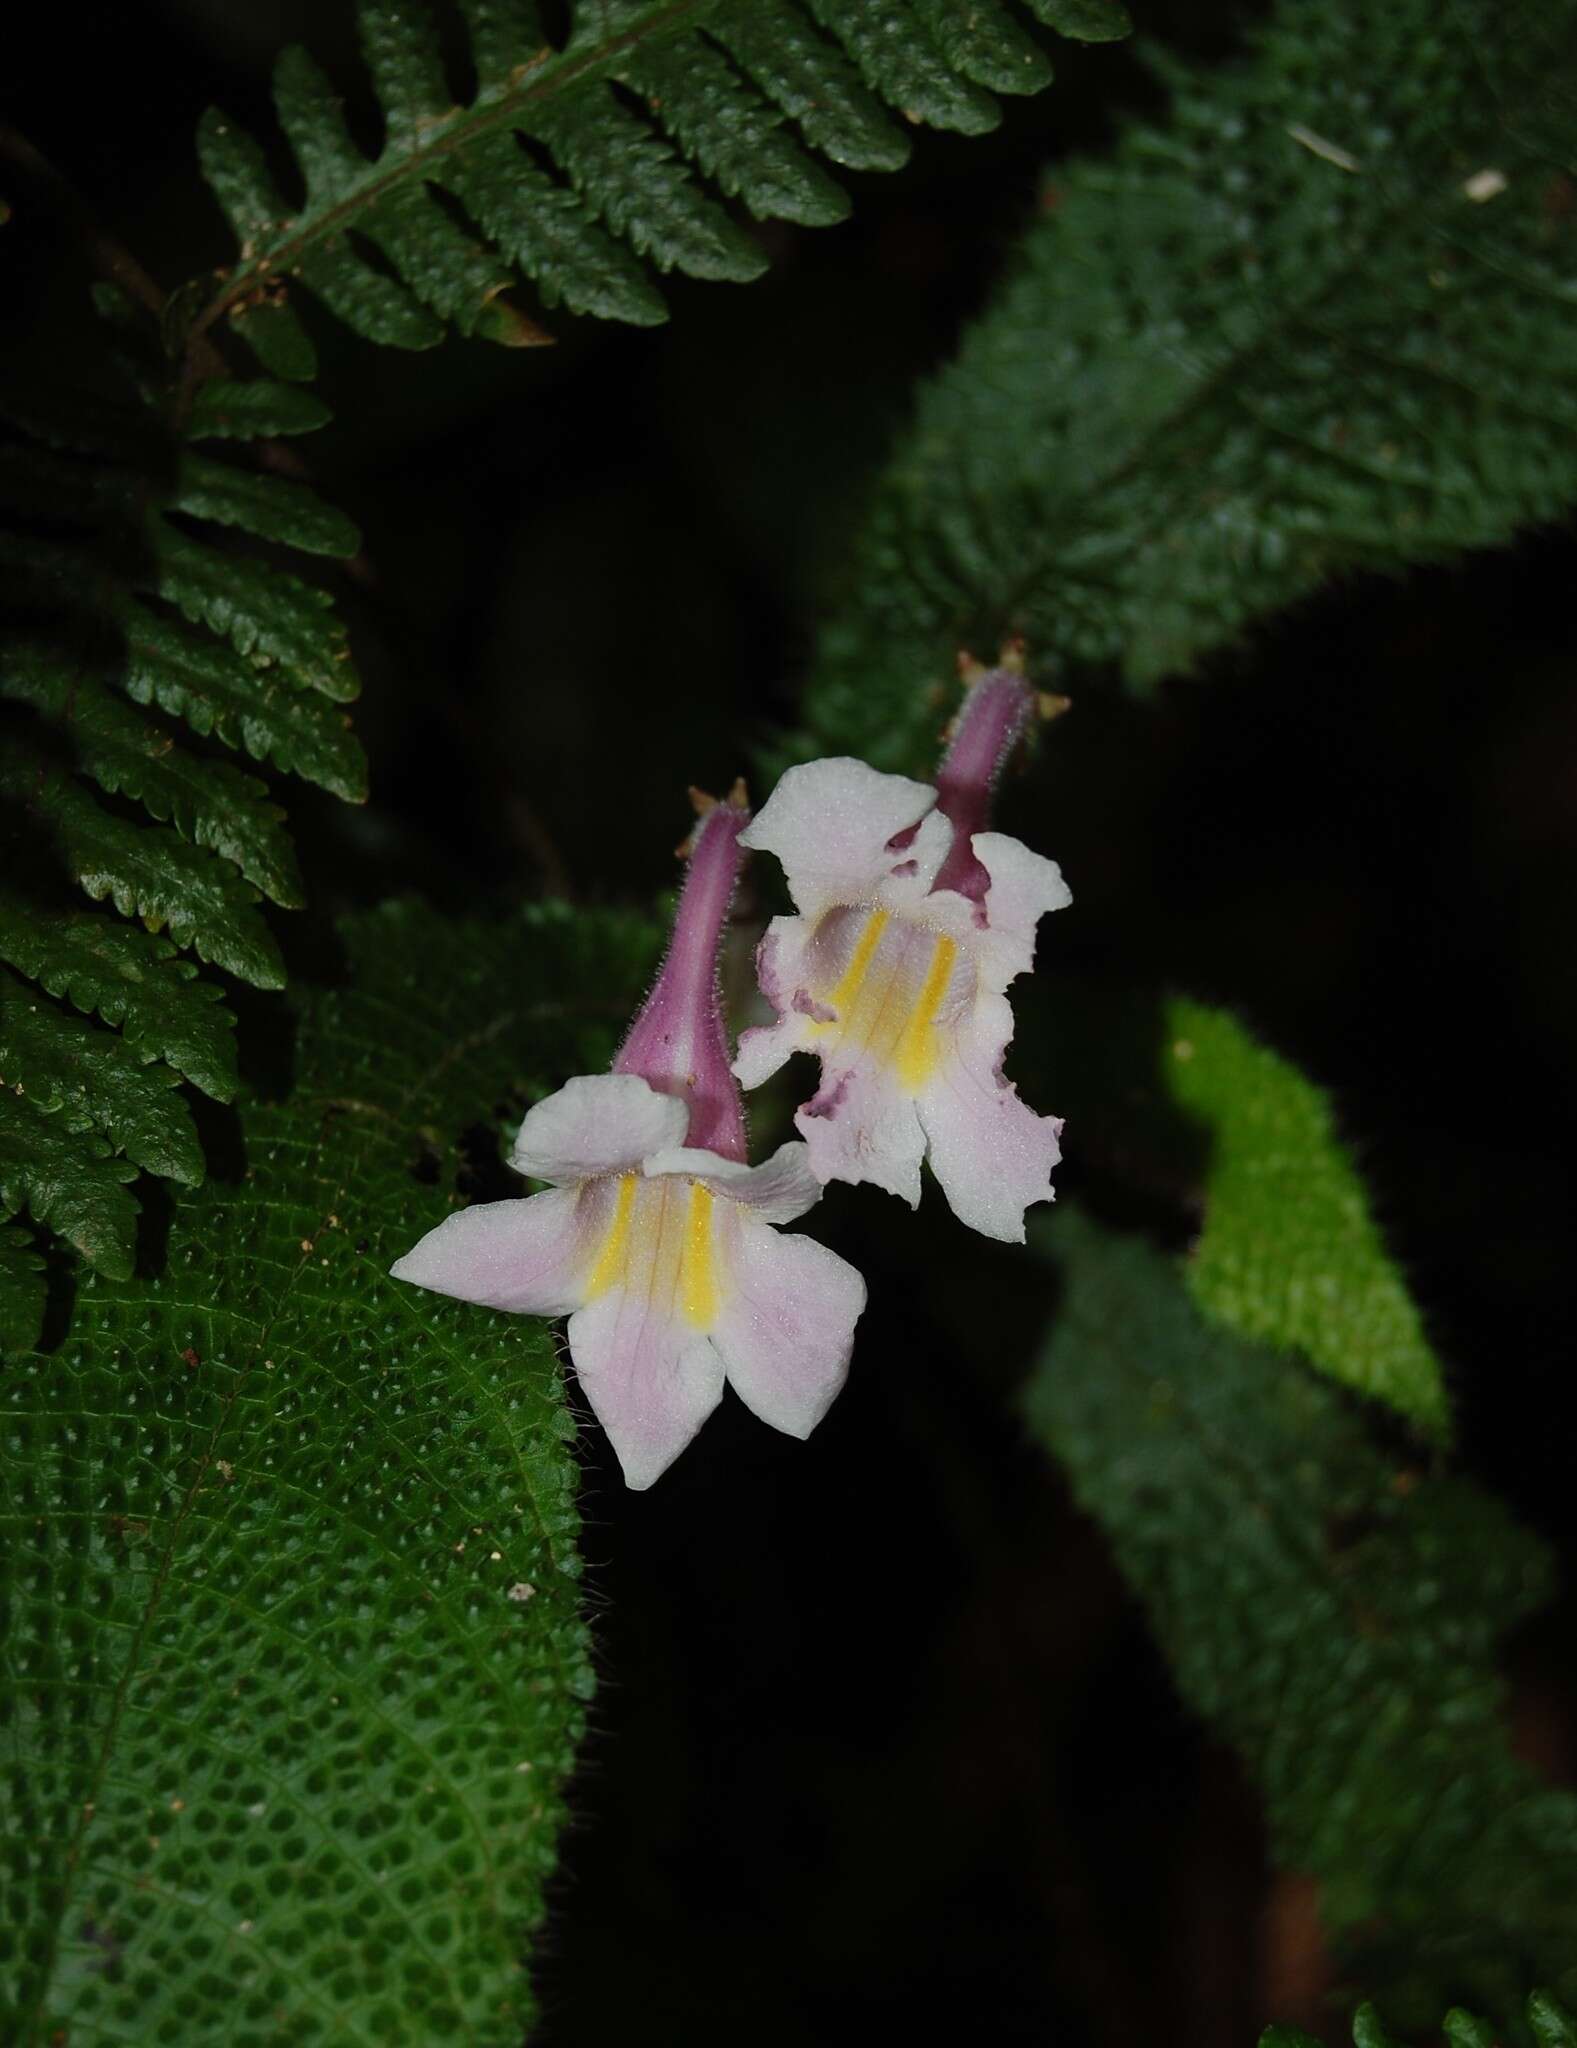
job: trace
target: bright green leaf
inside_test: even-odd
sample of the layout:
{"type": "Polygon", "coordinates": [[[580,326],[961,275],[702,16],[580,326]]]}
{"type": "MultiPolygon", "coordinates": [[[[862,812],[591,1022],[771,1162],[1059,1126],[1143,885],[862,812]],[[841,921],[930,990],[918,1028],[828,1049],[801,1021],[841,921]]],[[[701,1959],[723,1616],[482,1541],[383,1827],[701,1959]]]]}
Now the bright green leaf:
{"type": "Polygon", "coordinates": [[[1338,1134],[1329,1098],[1290,1064],[1260,1044],[1228,1013],[1177,1000],[1167,1011],[1166,1079],[1179,1105],[1202,1122],[1209,1134],[1205,1222],[1185,1270],[1190,1291],[1201,1308],[1245,1337],[1300,1354],[1334,1379],[1396,1408],[1434,1435],[1446,1433],[1450,1415],[1441,1370],[1414,1302],[1375,1224],[1362,1178],[1338,1134]]]}

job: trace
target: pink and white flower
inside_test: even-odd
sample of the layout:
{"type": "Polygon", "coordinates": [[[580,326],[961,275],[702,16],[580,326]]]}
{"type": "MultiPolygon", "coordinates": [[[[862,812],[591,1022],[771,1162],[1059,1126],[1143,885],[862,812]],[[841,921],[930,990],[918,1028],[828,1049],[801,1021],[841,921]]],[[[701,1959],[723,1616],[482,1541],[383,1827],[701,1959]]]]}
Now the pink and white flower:
{"type": "Polygon", "coordinates": [[[712,807],[699,826],[665,964],[610,1073],[575,1078],[526,1113],[510,1159],[519,1172],[554,1184],[544,1193],[470,1207],[447,1218],[392,1267],[395,1278],[500,1309],[569,1317],[568,1340],[581,1388],[614,1445],[628,1485],[645,1489],[665,1470],[719,1403],[726,1378],[758,1417],[793,1436],[807,1437],[842,1387],[866,1290],[858,1272],[819,1242],[778,1232],[813,1206],[822,1191],[803,1143],[789,1143],[758,1168],[747,1165],[740,1093],[731,1073],[716,986],[716,960],[748,818],[741,801],[712,807]]]}
{"type": "Polygon", "coordinates": [[[1072,900],[1056,865],[1009,836],[984,830],[994,781],[1027,716],[1033,697],[1015,664],[976,676],[935,786],[875,770],[853,758],[831,758],[788,769],[742,841],[779,857],[799,915],[773,919],[758,952],[759,982],[779,1017],[742,1035],[734,1072],[748,1089],[760,1084],[798,1050],[821,1058],[821,1087],[795,1114],[818,1179],[873,1182],[917,1205],[922,1159],[927,1157],[956,1215],[989,1237],[1022,1242],[1026,1206],[1049,1198],[1062,1121],[1033,1113],[1001,1071],[1014,1020],[1004,990],[1033,964],[1037,920],[1072,900]]]}

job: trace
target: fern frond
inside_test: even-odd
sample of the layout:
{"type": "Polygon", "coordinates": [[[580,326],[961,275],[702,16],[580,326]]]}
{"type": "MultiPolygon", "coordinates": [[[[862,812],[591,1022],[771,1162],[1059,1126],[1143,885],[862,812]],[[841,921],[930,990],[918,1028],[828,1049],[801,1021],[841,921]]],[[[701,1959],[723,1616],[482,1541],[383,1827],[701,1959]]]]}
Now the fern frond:
{"type": "Polygon", "coordinates": [[[1049,179],[1014,273],[935,382],[876,489],[863,542],[850,555],[846,606],[827,631],[809,697],[810,746],[864,753],[890,767],[917,765],[931,742],[925,685],[949,673],[957,651],[1019,630],[1050,662],[1116,668],[1137,688],[1183,668],[1334,575],[1438,560],[1563,514],[1577,499],[1577,210],[1570,205],[1577,8],[1462,0],[1282,0],[1245,63],[1199,75],[1169,64],[1170,119],[1129,132],[1112,159],[1059,168],[1049,179]]]}
{"type": "MultiPolygon", "coordinates": [[[[1510,2028],[1511,2039],[1534,2048],[1577,2048],[1577,2018],[1546,1990],[1535,1990],[1526,1998],[1524,2026],[1510,2028]]],[[[1456,2006],[1446,2013],[1437,2030],[1452,2048],[1495,2048],[1502,2036],[1494,2023],[1456,2006]]],[[[1358,2007],[1353,2016],[1351,2038],[1355,2048],[1399,2048],[1374,2005],[1366,2002],[1358,2007]]],[[[1257,2048],[1324,2048],[1318,2038],[1291,2027],[1273,2024],[1262,2031],[1257,2048]]]]}
{"type": "Polygon", "coordinates": [[[1028,1397],[1032,1423],[1064,1466],[1080,1504],[1100,1522],[1151,1620],[1183,1697],[1236,1745],[1262,1793],[1276,1858],[1318,1879],[1325,1920],[1342,1935],[1353,1966],[1413,2023],[1426,2024],[1449,1996],[1469,1998],[1514,2021],[1532,1979],[1565,2000],[1577,1996],[1577,1795],[1547,1783],[1508,1747],[1494,1656],[1498,1636],[1545,1597],[1549,1559],[1498,1503],[1459,1477],[1421,1473],[1384,1453],[1339,1390],[1286,1355],[1248,1344],[1195,1308],[1173,1263],[1138,1240],[1114,1235],[1069,1207],[1041,1235],[1062,1269],[1066,1292],[1028,1397]]]}
{"type": "MultiPolygon", "coordinates": [[[[197,336],[225,319],[278,377],[311,377],[312,348],[289,303],[298,283],[361,335],[415,349],[436,344],[447,325],[511,345],[545,338],[505,295],[524,275],[547,306],[643,324],[665,317],[647,268],[739,282],[760,274],[766,258],[714,195],[737,199],[754,216],[818,225],[842,218],[847,200],[816,158],[851,167],[892,169],[907,156],[907,140],[882,103],[912,122],[979,133],[1000,118],[994,93],[1038,91],[1051,77],[1047,57],[997,0],[576,0],[566,46],[553,49],[529,0],[464,0],[476,89],[466,105],[456,104],[433,16],[424,5],[362,0],[361,50],[385,124],[380,152],[369,158],[352,138],[334,88],[305,51],[286,50],[276,71],[276,108],[301,178],[298,195],[281,192],[257,143],[222,114],[209,112],[198,134],[202,167],[241,245],[238,260],[192,322],[197,336]]],[[[1123,32],[1127,19],[1113,0],[1025,0],[1057,32],[1086,38],[1123,32]]]]}
{"type": "Polygon", "coordinates": [[[116,351],[89,392],[11,381],[0,399],[0,575],[18,625],[0,655],[0,960],[0,1069],[8,1093],[0,1215],[25,1207],[107,1271],[129,1272],[137,1207],[127,1184],[139,1168],[188,1184],[202,1177],[202,1157],[180,1079],[224,1097],[234,1088],[234,1051],[218,991],[177,959],[177,947],[264,989],[283,985],[283,963],[258,898],[298,905],[302,887],[282,814],[263,783],[154,712],[355,799],[364,792],[364,768],[342,706],[356,693],[343,632],[323,591],[275,564],[278,551],[344,556],[357,545],[353,528],[302,485],[196,445],[307,431],[325,416],[316,399],[282,382],[214,380],[199,391],[180,432],[181,395],[151,336],[119,319],[116,351]],[[119,925],[80,906],[83,894],[141,925],[119,925]],[[242,552],[241,540],[267,543],[269,561],[242,552]]]}
{"type": "Polygon", "coordinates": [[[211,1098],[229,1102],[235,1091],[234,1018],[216,984],[201,977],[170,941],[140,926],[57,902],[42,916],[36,903],[0,889],[0,958],[56,997],[118,1029],[121,1040],[145,1062],[162,1058],[211,1098]]]}
{"type": "Polygon", "coordinates": [[[159,1175],[193,1186],[203,1178],[203,1159],[190,1111],[178,1092],[179,1074],[164,1064],[145,1065],[124,1041],[59,1007],[11,971],[0,968],[0,1085],[73,1132],[95,1131],[113,1139],[133,1163],[159,1175]]]}

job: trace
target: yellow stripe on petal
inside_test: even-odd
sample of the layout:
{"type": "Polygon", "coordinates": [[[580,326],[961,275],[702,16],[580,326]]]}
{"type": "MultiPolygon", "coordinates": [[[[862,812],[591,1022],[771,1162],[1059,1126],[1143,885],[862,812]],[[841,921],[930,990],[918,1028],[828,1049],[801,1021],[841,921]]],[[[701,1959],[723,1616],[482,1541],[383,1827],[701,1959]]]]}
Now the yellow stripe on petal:
{"type": "Polygon", "coordinates": [[[693,1326],[707,1329],[715,1322],[720,1304],[712,1236],[714,1198],[711,1189],[696,1181],[691,1185],[686,1222],[680,1281],[680,1294],[684,1315],[693,1326]]]}
{"type": "Polygon", "coordinates": [[[627,1173],[620,1177],[614,1215],[596,1259],[587,1287],[587,1301],[595,1299],[622,1279],[626,1263],[638,1175],[627,1173]]]}
{"type": "Polygon", "coordinates": [[[828,999],[831,1006],[844,1021],[857,1001],[872,960],[888,922],[889,914],[885,909],[872,910],[844,973],[828,999]]]}
{"type": "Polygon", "coordinates": [[[910,1093],[919,1092],[934,1071],[941,1057],[934,1022],[953,971],[957,953],[956,941],[944,935],[937,937],[929,970],[897,1045],[893,1063],[902,1086],[910,1093]]]}

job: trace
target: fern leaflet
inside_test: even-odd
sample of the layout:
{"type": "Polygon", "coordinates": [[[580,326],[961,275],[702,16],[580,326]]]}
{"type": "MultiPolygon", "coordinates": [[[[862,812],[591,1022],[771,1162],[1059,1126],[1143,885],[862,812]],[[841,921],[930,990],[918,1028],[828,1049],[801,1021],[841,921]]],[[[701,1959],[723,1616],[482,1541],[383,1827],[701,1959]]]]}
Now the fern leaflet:
{"type": "MultiPolygon", "coordinates": [[[[0,655],[0,962],[0,1080],[8,1094],[0,1143],[0,1215],[26,1208],[108,1274],[130,1272],[138,1207],[127,1185],[138,1167],[188,1184],[202,1178],[202,1153],[178,1083],[183,1077],[221,1099],[234,1090],[234,1055],[218,989],[178,959],[176,948],[263,989],[282,986],[283,962],[258,900],[299,905],[302,887],[282,814],[260,779],[193,740],[194,734],[304,776],[353,801],[364,793],[364,763],[342,707],[357,691],[343,632],[322,589],[277,565],[280,549],[340,557],[356,547],[354,529],[298,482],[210,452],[211,444],[307,430],[323,417],[317,400],[271,380],[213,380],[186,413],[148,317],[114,302],[91,389],[13,377],[0,400],[0,576],[17,622],[0,655]],[[239,538],[268,543],[270,560],[242,552],[239,538]],[[86,908],[84,895],[142,928],[86,908]]],[[[5,1264],[7,1343],[36,1335],[38,1295],[25,1259],[5,1264]]]]}

